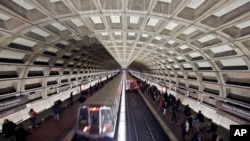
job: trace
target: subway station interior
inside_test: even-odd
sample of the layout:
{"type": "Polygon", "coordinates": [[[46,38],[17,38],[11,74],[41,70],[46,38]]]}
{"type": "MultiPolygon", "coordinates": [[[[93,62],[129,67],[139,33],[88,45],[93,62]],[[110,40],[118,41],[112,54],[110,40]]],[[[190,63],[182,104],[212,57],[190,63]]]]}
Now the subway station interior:
{"type": "MultiPolygon", "coordinates": [[[[28,122],[29,117],[28,112],[32,108],[42,115],[58,100],[65,101],[69,99],[69,94],[73,93],[76,104],[82,90],[94,85],[114,75],[117,70],[124,68],[143,81],[156,86],[160,91],[163,87],[167,88],[167,92],[172,94],[181,100],[182,105],[188,105],[196,113],[201,110],[205,117],[212,120],[222,129],[229,133],[230,125],[250,124],[250,7],[250,0],[113,0],[0,0],[0,126],[7,118],[17,124],[28,122]]],[[[46,125],[45,116],[41,119],[45,121],[39,128],[46,125]]],[[[69,134],[65,132],[60,137],[65,138],[69,134]]],[[[76,117],[77,110],[70,110],[76,117]]],[[[65,111],[70,111],[67,106],[65,111]]],[[[29,141],[33,137],[27,137],[29,141]]],[[[35,132],[31,136],[36,136],[35,132]]],[[[2,136],[0,140],[5,140],[2,136]]],[[[73,106],[77,109],[78,105],[73,106]]]]}

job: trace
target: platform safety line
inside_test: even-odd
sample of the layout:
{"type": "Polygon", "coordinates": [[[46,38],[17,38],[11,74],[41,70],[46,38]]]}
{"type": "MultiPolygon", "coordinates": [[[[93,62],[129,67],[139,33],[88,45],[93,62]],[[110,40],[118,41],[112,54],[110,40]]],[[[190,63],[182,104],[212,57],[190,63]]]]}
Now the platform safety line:
{"type": "Polygon", "coordinates": [[[120,116],[119,122],[118,137],[118,141],[126,141],[126,119],[125,112],[126,112],[125,105],[126,107],[125,102],[125,83],[123,83],[121,99],[120,116]]]}
{"type": "Polygon", "coordinates": [[[143,94],[142,94],[140,90],[138,90],[139,93],[150,110],[155,117],[162,127],[165,133],[166,134],[167,134],[170,140],[173,141],[178,141],[176,137],[169,128],[168,128],[163,120],[154,109],[150,104],[143,94]]]}

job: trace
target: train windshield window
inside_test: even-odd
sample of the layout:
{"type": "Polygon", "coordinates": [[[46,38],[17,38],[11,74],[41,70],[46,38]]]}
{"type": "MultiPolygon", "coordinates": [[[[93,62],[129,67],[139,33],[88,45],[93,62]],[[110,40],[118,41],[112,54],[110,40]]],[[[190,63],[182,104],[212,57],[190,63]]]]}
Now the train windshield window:
{"type": "Polygon", "coordinates": [[[79,119],[80,124],[83,124],[88,122],[88,109],[85,108],[80,110],[80,115],[79,117],[80,121],[79,119]]]}
{"type": "Polygon", "coordinates": [[[101,122],[102,126],[102,131],[103,133],[108,132],[109,132],[113,131],[114,127],[113,129],[113,124],[110,112],[110,110],[103,109],[101,112],[101,116],[102,120],[101,118],[102,124],[101,122]]]}
{"type": "Polygon", "coordinates": [[[102,119],[102,124],[111,122],[111,118],[110,111],[108,110],[102,110],[101,113],[102,117],[101,115],[102,119]]]}

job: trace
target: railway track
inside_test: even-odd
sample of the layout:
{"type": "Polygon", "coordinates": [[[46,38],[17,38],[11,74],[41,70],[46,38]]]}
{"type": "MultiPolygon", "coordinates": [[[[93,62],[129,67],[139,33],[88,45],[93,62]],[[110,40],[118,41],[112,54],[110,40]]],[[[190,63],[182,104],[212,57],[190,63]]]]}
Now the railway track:
{"type": "Polygon", "coordinates": [[[154,116],[148,108],[141,97],[138,93],[138,92],[127,91],[126,94],[126,115],[127,137],[127,141],[169,141],[169,139],[158,122],[155,118],[154,116]]]}

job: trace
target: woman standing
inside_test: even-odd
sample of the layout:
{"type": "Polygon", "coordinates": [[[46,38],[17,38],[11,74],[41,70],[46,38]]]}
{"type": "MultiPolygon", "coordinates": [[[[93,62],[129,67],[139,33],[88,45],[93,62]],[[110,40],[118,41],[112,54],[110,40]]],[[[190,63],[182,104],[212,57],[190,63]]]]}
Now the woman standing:
{"type": "Polygon", "coordinates": [[[30,109],[29,113],[27,114],[29,114],[31,123],[33,128],[36,127],[38,127],[36,122],[37,114],[33,109],[30,109]]]}

